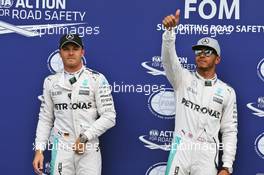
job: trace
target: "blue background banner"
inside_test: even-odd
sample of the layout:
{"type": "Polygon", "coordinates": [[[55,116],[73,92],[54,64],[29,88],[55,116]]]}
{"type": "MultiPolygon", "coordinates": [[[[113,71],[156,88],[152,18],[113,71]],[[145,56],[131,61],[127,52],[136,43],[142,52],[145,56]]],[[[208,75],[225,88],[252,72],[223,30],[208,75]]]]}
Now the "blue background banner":
{"type": "MultiPolygon", "coordinates": [[[[234,175],[257,175],[264,174],[264,96],[263,92],[264,78],[264,23],[263,2],[254,0],[249,1],[231,0],[150,0],[142,1],[138,0],[130,1],[116,0],[112,1],[106,0],[87,1],[75,0],[0,0],[0,29],[1,67],[0,71],[1,79],[0,103],[1,109],[0,135],[2,140],[0,145],[1,151],[1,174],[32,174],[33,145],[40,103],[38,97],[42,92],[42,85],[44,77],[61,68],[61,61],[56,52],[60,36],[68,32],[74,33],[78,32],[83,38],[86,50],[84,59],[88,67],[101,72],[107,77],[112,87],[117,115],[117,125],[101,137],[101,142],[103,161],[103,175],[163,175],[169,151],[169,145],[173,135],[175,107],[172,89],[165,76],[161,61],[161,36],[164,29],[161,24],[163,17],[169,14],[174,14],[177,8],[181,9],[181,17],[180,24],[176,30],[177,34],[177,52],[183,66],[191,71],[195,70],[194,55],[190,47],[200,38],[206,36],[215,37],[220,42],[222,53],[222,60],[218,68],[218,77],[229,84],[236,90],[237,96],[239,129],[237,154],[234,166],[234,175]],[[159,91],[165,88],[164,92],[159,91]]],[[[47,152],[45,174],[49,172],[49,156],[47,152]]]]}

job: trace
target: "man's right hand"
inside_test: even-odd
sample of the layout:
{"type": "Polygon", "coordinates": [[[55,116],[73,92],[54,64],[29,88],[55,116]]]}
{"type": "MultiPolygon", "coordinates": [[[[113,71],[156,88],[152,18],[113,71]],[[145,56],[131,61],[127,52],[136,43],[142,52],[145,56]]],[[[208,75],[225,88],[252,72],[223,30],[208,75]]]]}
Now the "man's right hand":
{"type": "Polygon", "coordinates": [[[36,149],[34,158],[33,162],[33,166],[34,170],[37,174],[42,174],[43,168],[43,166],[44,156],[42,152],[43,151],[37,150],[36,149]]]}
{"type": "Polygon", "coordinates": [[[175,27],[179,24],[180,15],[180,11],[178,8],[175,13],[175,17],[174,15],[170,15],[165,17],[162,22],[166,29],[169,30],[170,30],[175,27]]]}

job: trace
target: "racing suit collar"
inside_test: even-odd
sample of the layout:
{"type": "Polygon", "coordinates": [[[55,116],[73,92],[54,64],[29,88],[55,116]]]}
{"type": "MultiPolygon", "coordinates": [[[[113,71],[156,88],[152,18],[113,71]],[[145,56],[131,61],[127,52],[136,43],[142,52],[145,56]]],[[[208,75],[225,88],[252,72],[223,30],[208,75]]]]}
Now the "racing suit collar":
{"type": "Polygon", "coordinates": [[[82,66],[78,71],[74,72],[67,72],[64,68],[64,73],[67,77],[68,75],[71,76],[75,76],[76,78],[80,76],[80,73],[83,72],[81,71],[85,69],[85,66],[82,66]]]}
{"type": "Polygon", "coordinates": [[[67,72],[64,70],[61,74],[58,84],[61,87],[68,90],[72,90],[72,87],[68,80],[69,79],[65,77],[75,76],[77,81],[78,79],[82,74],[86,68],[85,67],[84,65],[81,69],[76,72],[72,73],[67,72]]]}
{"type": "Polygon", "coordinates": [[[211,79],[206,79],[203,77],[196,71],[195,74],[195,76],[203,82],[204,86],[210,86],[214,85],[217,81],[217,74],[215,74],[215,76],[211,79]]]}

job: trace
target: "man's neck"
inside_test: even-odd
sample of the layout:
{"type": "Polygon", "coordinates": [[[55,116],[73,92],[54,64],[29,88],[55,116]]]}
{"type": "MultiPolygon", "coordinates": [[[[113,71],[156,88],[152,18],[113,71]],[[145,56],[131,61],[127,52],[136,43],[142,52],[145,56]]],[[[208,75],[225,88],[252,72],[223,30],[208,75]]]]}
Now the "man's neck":
{"type": "Polygon", "coordinates": [[[64,67],[64,70],[69,73],[75,73],[81,70],[83,66],[84,65],[81,65],[77,67],[64,67]]]}
{"type": "Polygon", "coordinates": [[[198,74],[200,75],[205,79],[210,79],[214,78],[216,73],[215,72],[214,70],[205,70],[197,69],[198,74]]]}

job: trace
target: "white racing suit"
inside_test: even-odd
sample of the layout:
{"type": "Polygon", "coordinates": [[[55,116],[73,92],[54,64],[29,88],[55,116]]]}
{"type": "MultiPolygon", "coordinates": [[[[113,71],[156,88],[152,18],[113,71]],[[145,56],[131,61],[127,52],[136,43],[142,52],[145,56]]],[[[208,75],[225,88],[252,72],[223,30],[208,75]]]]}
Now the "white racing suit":
{"type": "Polygon", "coordinates": [[[106,79],[102,74],[83,67],[76,78],[76,82],[71,85],[69,81],[65,77],[64,72],[48,76],[44,82],[42,101],[39,116],[39,120],[36,133],[36,149],[44,150],[48,142],[51,133],[53,136],[51,168],[51,175],[101,175],[101,155],[99,147],[99,141],[98,137],[104,133],[107,130],[115,125],[115,121],[116,115],[110,87],[106,79]],[[81,133],[85,134],[88,138],[88,140],[84,154],[79,155],[74,152],[72,147],[81,133]],[[53,127],[53,133],[50,132],[53,127]]]}
{"type": "Polygon", "coordinates": [[[176,102],[175,129],[174,137],[167,165],[166,175],[217,175],[218,157],[219,149],[223,149],[223,154],[222,159],[223,163],[223,167],[227,167],[232,168],[233,162],[235,158],[237,139],[237,111],[235,90],[220,80],[216,76],[212,79],[205,79],[196,72],[190,72],[182,67],[175,50],[175,33],[172,31],[166,31],[163,35],[162,52],[162,59],[167,78],[175,90],[176,102]],[[218,134],[220,130],[222,134],[222,144],[219,144],[218,134]]]}

